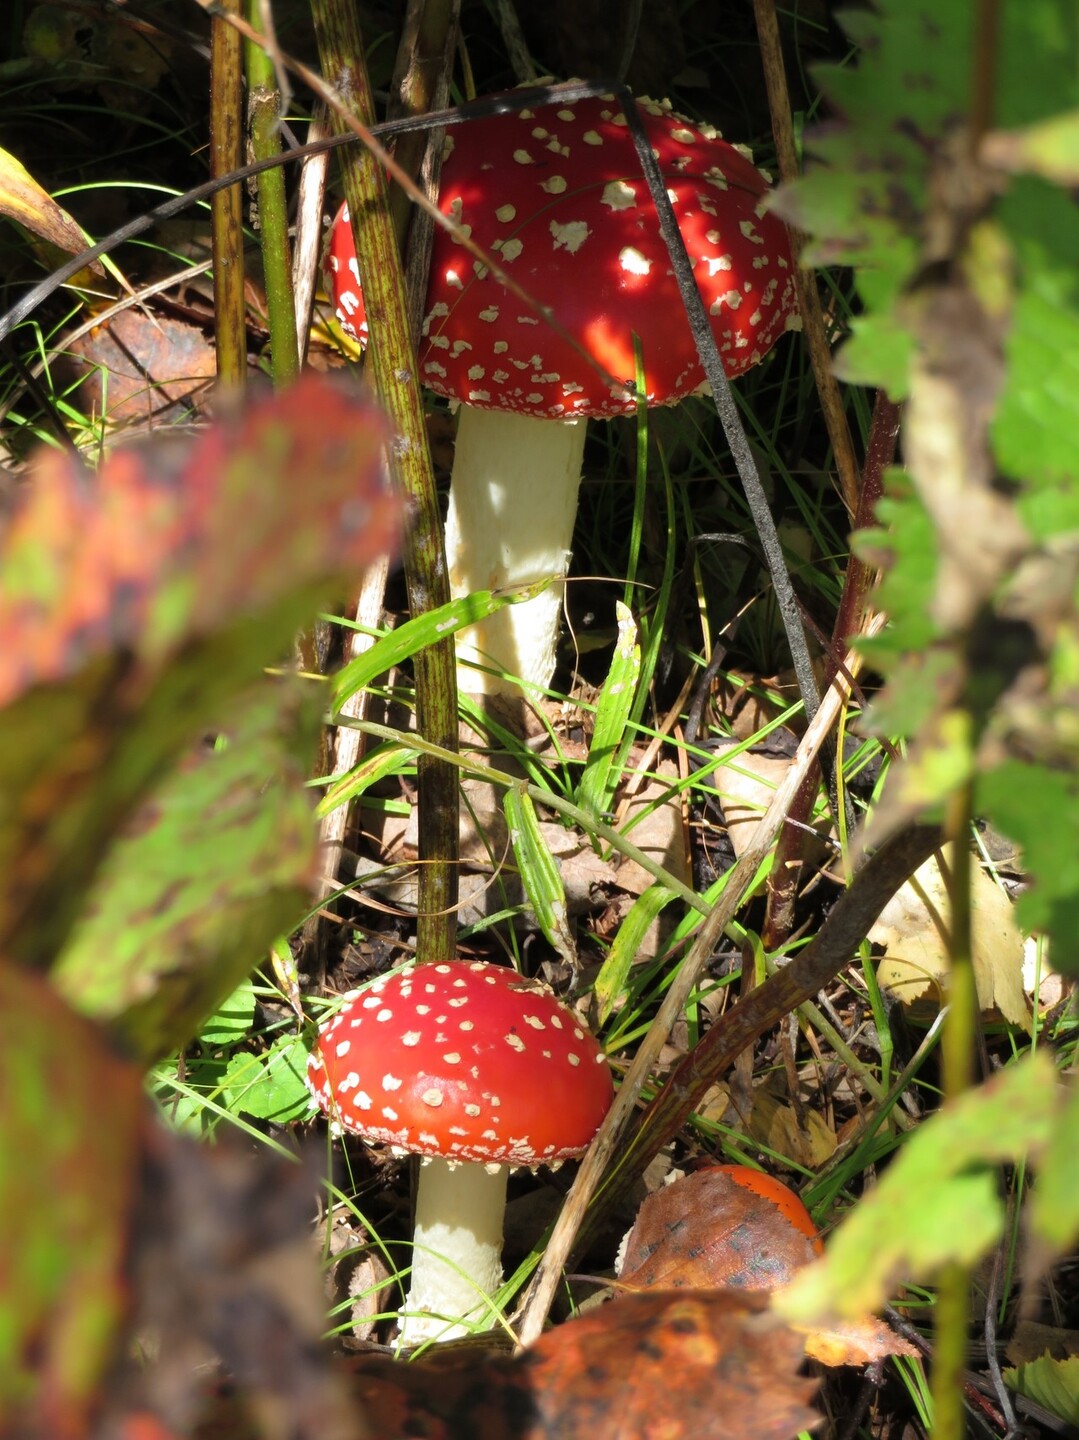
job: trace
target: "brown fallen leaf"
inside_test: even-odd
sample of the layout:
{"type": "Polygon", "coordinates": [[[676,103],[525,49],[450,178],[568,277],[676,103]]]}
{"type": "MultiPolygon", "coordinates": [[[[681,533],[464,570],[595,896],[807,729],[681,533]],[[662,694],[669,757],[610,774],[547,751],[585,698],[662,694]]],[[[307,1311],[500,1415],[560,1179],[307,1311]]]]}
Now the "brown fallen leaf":
{"type": "MultiPolygon", "coordinates": [[[[731,1178],[730,1169],[741,1172],[745,1167],[711,1168],[696,1172],[653,1193],[642,1205],[626,1243],[621,1278],[628,1285],[767,1292],[783,1284],[797,1270],[822,1253],[818,1242],[805,1232],[809,1218],[795,1195],[767,1176],[759,1176],[760,1194],[731,1178]]],[[[823,1330],[803,1330],[806,1355],[826,1365],[866,1364],[889,1355],[915,1355],[913,1348],[876,1317],[866,1316],[823,1330]]]]}
{"type": "Polygon", "coordinates": [[[816,1382],[799,1375],[802,1340],[767,1314],[764,1298],[747,1295],[658,1293],[625,1296],[548,1332],[520,1358],[479,1357],[467,1347],[428,1363],[400,1364],[378,1356],[349,1361],[354,1390],[372,1432],[384,1440],[420,1435],[435,1440],[624,1440],[629,1436],[662,1436],[664,1440],[787,1440],[819,1419],[808,1404],[816,1382]]]}
{"type": "Polygon", "coordinates": [[[794,1226],[771,1200],[737,1183],[725,1170],[714,1167],[695,1172],[653,1193],[642,1204],[626,1242],[620,1275],[625,1284],[643,1287],[729,1289],[743,1291],[769,1290],[786,1283],[797,1269],[813,1260],[817,1253],[812,1239],[794,1226]]]}
{"type": "Polygon", "coordinates": [[[60,358],[60,372],[65,379],[81,380],[80,403],[112,424],[176,419],[183,415],[185,400],[212,385],[216,375],[216,352],[200,328],[180,321],[151,315],[139,310],[125,310],[70,343],[60,358]]]}

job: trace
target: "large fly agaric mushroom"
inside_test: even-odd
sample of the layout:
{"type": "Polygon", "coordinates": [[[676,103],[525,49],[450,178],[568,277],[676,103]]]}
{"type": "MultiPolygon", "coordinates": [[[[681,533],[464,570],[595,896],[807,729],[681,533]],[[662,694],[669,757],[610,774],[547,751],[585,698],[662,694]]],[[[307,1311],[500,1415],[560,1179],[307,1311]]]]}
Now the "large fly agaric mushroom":
{"type": "MultiPolygon", "coordinates": [[[[452,131],[442,173],[439,207],[510,273],[619,384],[613,384],[441,229],[436,232],[420,357],[421,378],[434,392],[462,402],[446,538],[452,594],[517,587],[566,574],[575,515],[587,418],[633,415],[634,335],[640,338],[648,404],[673,404],[703,388],[704,377],[652,202],[624,116],[608,97],[478,119],[452,131]]],[[[779,219],[761,210],[768,183],[743,152],[663,106],[642,100],[642,114],[729,377],[739,375],[762,359],[793,318],[794,288],[787,232],[779,219]]],[[[458,635],[458,661],[480,663],[541,688],[549,684],[554,668],[563,587],[555,583],[531,601],[507,608],[458,635]]],[[[367,338],[349,214],[343,209],[333,226],[327,263],[337,316],[350,335],[367,338]]],[[[477,670],[458,674],[461,688],[493,695],[515,694],[514,684],[477,670]]]]}
{"type": "Polygon", "coordinates": [[[552,1164],[583,1153],[612,1102],[612,1079],[599,1044],[546,986],[493,964],[456,962],[407,967],[354,994],[321,1030],[309,1061],[307,1082],[333,1126],[423,1157],[417,1193],[411,1285],[400,1319],[402,1343],[451,1338],[491,1324],[486,1300],[500,1284],[502,1232],[508,1167],[552,1164]]]}

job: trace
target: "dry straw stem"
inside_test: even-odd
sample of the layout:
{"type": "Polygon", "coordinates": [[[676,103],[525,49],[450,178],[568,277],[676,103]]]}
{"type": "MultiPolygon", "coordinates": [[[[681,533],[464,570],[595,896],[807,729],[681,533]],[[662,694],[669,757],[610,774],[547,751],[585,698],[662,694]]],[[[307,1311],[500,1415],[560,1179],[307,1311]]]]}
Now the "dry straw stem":
{"type": "MultiPolygon", "coordinates": [[[[449,603],[450,597],[437,496],[405,294],[404,277],[383,167],[366,147],[349,153],[342,167],[360,267],[365,279],[365,300],[371,335],[367,361],[377,397],[389,414],[396,436],[388,459],[398,487],[413,505],[405,548],[405,568],[410,607],[415,616],[449,603]]],[[[417,949],[426,961],[449,961],[455,953],[459,836],[457,775],[453,767],[425,755],[419,763],[419,880],[417,949]]],[[[363,44],[350,0],[313,0],[312,11],[323,69],[367,124],[373,123],[373,99],[363,57],[363,44]]],[[[415,659],[418,728],[421,734],[448,751],[457,748],[457,705],[454,644],[448,639],[424,649],[415,659]]]]}
{"type": "MultiPolygon", "coordinates": [[[[770,853],[797,792],[850,695],[851,684],[861,664],[860,655],[850,652],[807,728],[790,769],[757,826],[747,850],[728,873],[726,888],[702,925],[628,1071],[612,1107],[586,1155],[553,1230],[522,1309],[518,1330],[520,1345],[531,1344],[541,1333],[584,1215],[622,1141],[644,1087],[648,1083],[672,1029],[715,950],[719,939],[741,905],[770,853]]],[[[884,619],[877,618],[867,627],[866,634],[876,633],[884,619]]]]}

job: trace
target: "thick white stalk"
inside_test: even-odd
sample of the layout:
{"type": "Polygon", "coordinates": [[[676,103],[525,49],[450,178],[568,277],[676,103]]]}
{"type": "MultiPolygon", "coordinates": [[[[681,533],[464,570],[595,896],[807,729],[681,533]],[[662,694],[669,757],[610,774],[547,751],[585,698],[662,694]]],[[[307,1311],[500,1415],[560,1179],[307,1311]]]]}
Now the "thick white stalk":
{"type": "Polygon", "coordinates": [[[421,1165],[417,1191],[411,1281],[407,1300],[399,1318],[401,1344],[411,1346],[430,1340],[449,1340],[492,1325],[482,1298],[494,1294],[502,1280],[501,1255],[508,1169],[500,1166],[490,1170],[482,1164],[432,1158],[421,1165]]]}
{"type": "Polygon", "coordinates": [[[446,545],[451,593],[456,597],[478,590],[500,590],[555,576],[555,582],[533,600],[508,607],[457,634],[458,687],[465,692],[492,695],[517,695],[517,686],[471,667],[476,663],[501,670],[532,686],[546,687],[553,676],[564,589],[575,518],[587,421],[560,422],[465,406],[460,413],[446,533],[446,545]]]}

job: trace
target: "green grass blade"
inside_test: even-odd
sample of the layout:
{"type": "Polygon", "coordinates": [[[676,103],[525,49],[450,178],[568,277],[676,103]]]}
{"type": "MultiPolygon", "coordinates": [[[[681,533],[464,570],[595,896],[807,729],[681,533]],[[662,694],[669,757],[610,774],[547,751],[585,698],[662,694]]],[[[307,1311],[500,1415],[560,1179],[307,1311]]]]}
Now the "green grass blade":
{"type": "Polygon", "coordinates": [[[413,657],[421,650],[494,613],[505,605],[530,599],[549,583],[545,581],[511,593],[506,592],[478,591],[414,617],[376,642],[374,646],[342,668],[336,677],[334,703],[337,709],[352,696],[397,665],[413,657]]]}
{"type": "Polygon", "coordinates": [[[525,892],[544,936],[560,955],[572,965],[576,964],[576,945],[569,927],[565,893],[560,872],[549,847],[543,837],[531,797],[522,788],[514,787],[506,791],[503,803],[513,849],[525,892]]]}
{"type": "Polygon", "coordinates": [[[599,1002],[601,1023],[606,1021],[619,998],[626,992],[629,971],[650,926],[674,896],[673,892],[661,884],[653,884],[638,897],[621,924],[612,946],[595,982],[595,992],[599,1002]]]}
{"type": "Polygon", "coordinates": [[[623,738],[639,680],[641,661],[640,647],[637,642],[637,628],[628,607],[617,602],[618,637],[610,669],[597,705],[595,728],[588,758],[578,787],[577,802],[590,815],[599,818],[607,811],[619,774],[614,762],[623,738]]]}

